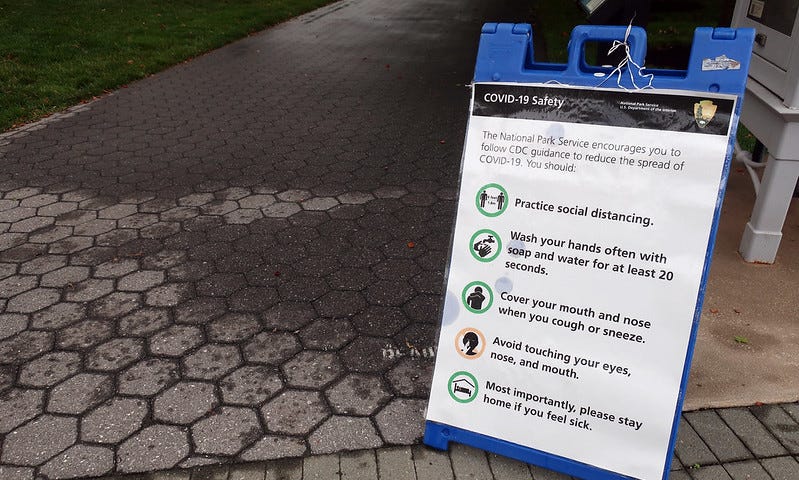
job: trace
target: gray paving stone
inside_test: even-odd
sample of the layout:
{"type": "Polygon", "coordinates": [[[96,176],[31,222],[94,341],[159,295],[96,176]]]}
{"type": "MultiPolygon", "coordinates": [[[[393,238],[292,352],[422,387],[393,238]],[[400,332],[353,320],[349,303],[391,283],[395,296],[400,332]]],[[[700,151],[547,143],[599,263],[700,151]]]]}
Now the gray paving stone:
{"type": "Polygon", "coordinates": [[[11,337],[26,329],[28,325],[28,316],[20,314],[0,314],[0,341],[11,337]]]}
{"type": "Polygon", "coordinates": [[[326,395],[333,411],[338,414],[361,415],[371,415],[391,397],[380,377],[374,375],[350,374],[326,390],[326,395]]]}
{"type": "Polygon", "coordinates": [[[0,212],[0,222],[6,222],[11,223],[18,222],[25,219],[33,217],[36,213],[36,209],[31,207],[15,207],[10,209],[0,212]]]}
{"type": "Polygon", "coordinates": [[[130,274],[120,279],[117,284],[117,289],[125,291],[135,291],[140,292],[145,291],[153,287],[161,284],[165,279],[165,275],[163,271],[142,270],[130,274]]]}
{"type": "Polygon", "coordinates": [[[89,315],[105,318],[118,318],[123,316],[128,313],[141,307],[141,295],[133,293],[115,292],[106,296],[91,303],[89,311],[89,315]]]}
{"type": "Polygon", "coordinates": [[[137,213],[137,209],[136,205],[126,204],[119,204],[107,207],[98,211],[98,218],[103,219],[120,219],[137,213]]]}
{"type": "Polygon", "coordinates": [[[721,465],[712,465],[708,466],[704,466],[700,468],[691,469],[690,473],[693,480],[732,480],[728,473],[724,469],[721,465]]]}
{"type": "Polygon", "coordinates": [[[277,333],[265,332],[257,335],[253,339],[246,343],[243,349],[244,355],[248,362],[263,363],[275,365],[280,364],[292,357],[302,349],[299,341],[295,335],[287,333],[277,333]]]}
{"type": "Polygon", "coordinates": [[[0,297],[9,298],[32,289],[36,287],[38,282],[35,276],[16,275],[5,278],[0,282],[0,297]]]}
{"type": "Polygon", "coordinates": [[[332,416],[316,429],[307,439],[312,453],[319,454],[351,450],[356,450],[380,447],[383,443],[369,419],[362,417],[332,416]]]}
{"type": "Polygon", "coordinates": [[[80,354],[73,352],[53,352],[44,355],[31,362],[26,364],[20,369],[19,382],[22,385],[41,388],[52,386],[75,374],[80,370],[81,364],[81,358],[80,354]]]}
{"type": "Polygon", "coordinates": [[[41,413],[44,405],[44,396],[42,391],[38,390],[16,389],[12,389],[0,395],[0,434],[5,434],[41,413]]]}
{"type": "MultiPolygon", "coordinates": [[[[186,469],[184,470],[171,470],[156,472],[154,472],[147,476],[146,480],[191,480],[191,470],[186,469]]],[[[131,476],[125,476],[124,479],[126,480],[131,476]]],[[[135,474],[132,478],[136,479],[135,474]]]]}
{"type": "Polygon", "coordinates": [[[60,293],[57,289],[43,288],[37,288],[20,294],[12,298],[8,303],[6,307],[6,312],[32,313],[43,309],[58,302],[60,298],[60,293]]]}
{"type": "Polygon", "coordinates": [[[302,207],[296,203],[286,202],[278,202],[261,209],[262,213],[265,217],[276,218],[287,218],[301,211],[302,207]]]}
{"type": "Polygon", "coordinates": [[[453,471],[457,480],[477,480],[487,478],[491,478],[492,474],[485,451],[455,443],[450,444],[450,456],[452,463],[453,471]]]}
{"type": "Polygon", "coordinates": [[[340,467],[342,480],[369,480],[378,478],[377,463],[374,450],[367,450],[356,452],[348,452],[340,455],[340,467]]]}
{"type": "Polygon", "coordinates": [[[799,454],[799,423],[794,419],[783,409],[777,405],[754,406],[750,410],[766,427],[780,442],[791,454],[799,454]]]}
{"type": "MultiPolygon", "coordinates": [[[[691,480],[691,479],[688,473],[684,470],[675,470],[670,472],[669,476],[669,480],[691,480]]],[[[737,480],[739,479],[735,479],[733,480],[737,480]]]]}
{"type": "Polygon", "coordinates": [[[0,460],[5,463],[22,466],[37,466],[41,465],[51,458],[74,444],[77,437],[77,419],[72,417],[59,417],[48,415],[43,415],[6,435],[3,444],[3,448],[0,460]],[[47,439],[46,443],[41,441],[47,439]]]}
{"type": "Polygon", "coordinates": [[[287,362],[281,368],[289,385],[295,387],[321,389],[328,385],[339,377],[344,372],[336,355],[332,353],[312,351],[303,351],[287,362]]]}
{"type": "Polygon", "coordinates": [[[61,479],[82,478],[88,476],[99,476],[108,473],[114,466],[114,452],[109,448],[97,446],[75,445],[54,458],[41,467],[40,472],[51,479],[61,479]]]}
{"type": "Polygon", "coordinates": [[[51,217],[33,217],[32,218],[28,218],[13,223],[9,228],[9,232],[14,233],[33,233],[39,230],[54,224],[55,219],[51,217]]]}
{"type": "Polygon", "coordinates": [[[733,480],[772,480],[772,478],[758,461],[754,460],[740,462],[728,463],[723,465],[724,468],[733,480]]]}
{"type": "Polygon", "coordinates": [[[113,378],[107,375],[80,373],[57,385],[51,392],[47,406],[47,411],[51,413],[58,413],[76,415],[80,414],[109,399],[113,393],[113,378]]]}
{"type": "Polygon", "coordinates": [[[116,444],[123,440],[140,428],[149,410],[146,402],[140,399],[116,397],[106,402],[81,419],[81,440],[94,443],[116,444]]]}
{"type": "Polygon", "coordinates": [[[193,473],[202,474],[204,470],[202,467],[211,466],[215,466],[221,463],[223,461],[220,457],[205,455],[195,455],[187,458],[177,466],[181,469],[194,469],[193,473]]]}
{"type": "Polygon", "coordinates": [[[35,471],[33,468],[25,467],[15,467],[0,465],[0,478],[3,478],[5,480],[33,480],[35,471]]]}
{"type": "Polygon", "coordinates": [[[729,409],[718,409],[717,411],[721,417],[730,427],[756,457],[768,457],[786,455],[787,451],[777,440],[747,408],[731,408],[729,409]]]}
{"type": "Polygon", "coordinates": [[[386,480],[416,480],[416,472],[413,460],[412,452],[410,447],[389,447],[375,450],[378,473],[377,479],[386,480]]]}
{"type": "Polygon", "coordinates": [[[198,382],[180,382],[163,392],[154,401],[154,418],[165,423],[190,424],[213,411],[219,403],[213,384],[198,382]]]}
{"type": "Polygon", "coordinates": [[[794,480],[799,478],[799,461],[792,457],[788,456],[762,459],[761,462],[766,471],[770,474],[773,480],[794,480]]]}
{"type": "Polygon", "coordinates": [[[71,325],[84,318],[86,309],[85,305],[74,303],[65,302],[58,303],[48,308],[38,312],[32,315],[31,328],[46,330],[56,330],[71,325]]]}
{"type": "Polygon", "coordinates": [[[781,406],[795,421],[799,422],[799,403],[790,403],[786,404],[782,404],[781,406]]]}
{"type": "Polygon", "coordinates": [[[128,369],[119,376],[118,383],[118,393],[129,395],[151,396],[156,394],[165,388],[177,382],[179,378],[179,366],[175,361],[155,358],[149,358],[141,361],[128,369]]]}
{"type": "Polygon", "coordinates": [[[242,361],[241,356],[237,347],[229,345],[212,344],[208,344],[203,346],[195,352],[187,356],[183,360],[183,371],[185,376],[189,378],[205,380],[217,380],[233,370],[240,365],[242,361]]]}
{"type": "MultiPolygon", "coordinates": [[[[246,461],[260,461],[284,458],[299,457],[306,453],[307,447],[304,440],[298,437],[265,435],[259,441],[239,455],[240,459],[246,461]]],[[[261,467],[261,478],[264,474],[264,469],[261,467]]],[[[231,478],[236,478],[231,474],[231,478]]]]}
{"type": "Polygon", "coordinates": [[[384,354],[384,351],[388,351],[397,350],[396,346],[391,339],[359,336],[343,349],[340,354],[341,359],[345,366],[351,371],[368,373],[378,373],[386,371],[390,368],[398,361],[399,357],[384,354]]]}
{"type": "Polygon", "coordinates": [[[429,361],[413,358],[404,358],[388,372],[387,377],[392,387],[400,394],[405,396],[420,397],[426,397],[429,395],[434,365],[433,361],[429,361]]]}
{"type": "Polygon", "coordinates": [[[187,255],[185,251],[177,250],[162,250],[147,256],[142,259],[142,268],[153,270],[167,269],[181,264],[185,262],[187,258],[187,255]]]}
{"type": "Polygon", "coordinates": [[[318,424],[328,416],[329,412],[321,396],[318,392],[291,390],[286,390],[263,406],[261,410],[261,415],[265,422],[268,432],[282,433],[290,435],[306,435],[318,424]]]}
{"type": "Polygon", "coordinates": [[[317,456],[306,457],[303,461],[303,480],[329,480],[341,478],[340,460],[338,455],[315,455],[317,456]]]}
{"type": "Polygon", "coordinates": [[[204,338],[201,328],[188,325],[174,325],[150,337],[149,341],[149,349],[153,354],[174,357],[179,357],[204,342],[204,338]]]}
{"type": "Polygon", "coordinates": [[[242,208],[228,213],[223,216],[226,222],[232,224],[249,224],[256,220],[264,217],[261,211],[257,209],[246,209],[242,208]]]}
{"type": "Polygon", "coordinates": [[[9,391],[14,384],[16,374],[14,369],[9,365],[4,366],[0,366],[0,395],[5,394],[8,389],[9,391]]]}
{"type": "Polygon", "coordinates": [[[276,330],[293,332],[300,329],[311,322],[316,316],[314,309],[305,303],[293,302],[283,302],[271,308],[262,314],[262,322],[266,328],[276,330]]]}
{"type": "Polygon", "coordinates": [[[424,414],[427,404],[426,400],[395,398],[376,415],[375,420],[382,436],[387,443],[409,445],[417,442],[424,435],[424,414]]]}
{"type": "Polygon", "coordinates": [[[722,420],[716,412],[712,410],[703,410],[705,411],[687,412],[683,416],[700,436],[719,460],[723,463],[748,459],[753,457],[751,453],[738,438],[735,434],[722,420]]]}
{"type": "Polygon", "coordinates": [[[111,293],[114,289],[114,282],[109,279],[88,279],[76,284],[72,288],[68,289],[64,296],[65,300],[76,302],[88,302],[99,298],[111,293]]]}
{"type": "Polygon", "coordinates": [[[59,226],[50,226],[50,227],[42,229],[28,236],[28,241],[32,243],[41,243],[46,244],[53,243],[73,235],[73,227],[59,226]]]}
{"type": "Polygon", "coordinates": [[[7,339],[0,341],[0,363],[15,364],[20,364],[52,349],[53,343],[53,335],[49,332],[27,330],[19,333],[7,339]]]}
{"type": "Polygon", "coordinates": [[[275,203],[275,197],[272,195],[265,195],[260,194],[256,195],[252,195],[242,198],[237,201],[240,208],[245,209],[256,209],[265,208],[275,203]]]}
{"type": "Polygon", "coordinates": [[[85,250],[91,247],[94,243],[93,237],[83,236],[69,236],[71,237],[64,238],[51,244],[48,250],[48,254],[62,254],[66,255],[71,254],[85,250]]]}
{"type": "Polygon", "coordinates": [[[169,283],[150,289],[146,295],[146,304],[158,307],[173,307],[177,305],[190,294],[190,285],[183,283],[169,283]]]}
{"type": "Polygon", "coordinates": [[[128,338],[116,338],[109,341],[96,347],[86,355],[86,367],[91,370],[97,370],[107,372],[113,372],[125,368],[140,359],[144,350],[144,343],[142,339],[128,338]]]}
{"type": "Polygon", "coordinates": [[[74,234],[78,236],[83,236],[90,237],[99,235],[110,231],[116,228],[116,222],[113,220],[97,218],[99,219],[90,220],[81,224],[74,226],[74,234]]]}
{"type": "Polygon", "coordinates": [[[525,463],[503,456],[491,453],[487,453],[489,464],[493,477],[497,479],[510,480],[532,480],[532,476],[530,472],[529,466],[525,463]]]}
{"type": "Polygon", "coordinates": [[[232,465],[229,474],[229,480],[264,480],[266,472],[266,466],[260,463],[258,464],[254,464],[232,465]]]}
{"type": "Polygon", "coordinates": [[[114,327],[113,322],[100,320],[85,320],[63,329],[59,331],[56,337],[56,345],[60,348],[66,350],[80,350],[89,348],[97,345],[109,339],[113,335],[114,327]]]}
{"type": "Polygon", "coordinates": [[[201,454],[224,455],[234,455],[260,438],[263,432],[259,421],[254,411],[246,408],[230,407],[221,407],[212,415],[197,422],[191,427],[192,437],[196,452],[201,454]]]}
{"type": "Polygon", "coordinates": [[[685,419],[681,417],[675,449],[675,454],[683,465],[687,467],[695,465],[705,465],[718,463],[718,461],[708,447],[685,419]]]}
{"type": "Polygon", "coordinates": [[[447,479],[454,480],[454,475],[451,463],[447,453],[431,449],[425,446],[417,445],[412,448],[413,458],[418,480],[431,480],[438,479],[442,480],[447,479]]]}
{"type": "MultiPolygon", "coordinates": [[[[227,465],[213,465],[209,466],[205,466],[195,469],[192,473],[192,480],[228,480],[229,468],[227,465]]],[[[187,466],[191,459],[190,459],[182,464],[187,466]]]]}
{"type": "Polygon", "coordinates": [[[176,310],[175,319],[176,323],[198,325],[207,323],[221,316],[227,312],[226,304],[223,299],[201,297],[182,303],[176,310]]]}
{"type": "Polygon", "coordinates": [[[228,200],[215,200],[211,202],[204,205],[200,206],[200,210],[203,214],[208,215],[224,215],[229,213],[239,208],[238,204],[234,201],[228,200]]]}
{"type": "Polygon", "coordinates": [[[139,472],[168,469],[173,467],[189,455],[189,447],[187,431],[183,428],[172,426],[154,425],[146,428],[122,444],[119,448],[117,454],[117,469],[122,472],[139,472]]]}
{"type": "Polygon", "coordinates": [[[540,467],[531,465],[530,469],[534,480],[572,480],[573,477],[567,475],[540,467]]]}
{"type": "Polygon", "coordinates": [[[283,388],[283,383],[278,372],[269,367],[258,365],[250,365],[239,368],[224,378],[219,384],[223,399],[226,404],[256,406],[271,398],[283,388]]]}
{"type": "Polygon", "coordinates": [[[160,221],[141,229],[139,233],[142,238],[148,238],[157,239],[164,238],[177,233],[180,231],[180,223],[168,221],[160,221]]]}
{"type": "Polygon", "coordinates": [[[356,332],[348,320],[342,319],[320,319],[306,326],[300,333],[300,337],[305,348],[320,350],[336,350],[344,346],[356,336],[356,332]]]}
{"type": "Polygon", "coordinates": [[[208,324],[207,329],[209,340],[221,342],[239,342],[253,336],[261,330],[261,326],[256,315],[243,313],[231,313],[208,324]]]}
{"type": "Polygon", "coordinates": [[[126,316],[120,320],[118,330],[120,335],[131,336],[148,336],[170,325],[171,321],[168,310],[157,308],[144,308],[137,311],[126,316]]]}
{"type": "Polygon", "coordinates": [[[118,278],[135,271],[139,268],[137,260],[132,259],[114,259],[101,264],[96,267],[95,270],[94,276],[100,278],[118,278]]]}
{"type": "Polygon", "coordinates": [[[265,480],[301,480],[303,477],[303,459],[284,459],[268,463],[265,480]]]}

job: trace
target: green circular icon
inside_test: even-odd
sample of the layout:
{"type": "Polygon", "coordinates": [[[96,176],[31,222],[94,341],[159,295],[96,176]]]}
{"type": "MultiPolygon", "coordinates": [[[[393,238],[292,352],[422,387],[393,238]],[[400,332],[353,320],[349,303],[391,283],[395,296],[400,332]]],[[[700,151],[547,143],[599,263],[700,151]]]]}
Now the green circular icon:
{"type": "Polygon", "coordinates": [[[509,197],[507,191],[500,185],[495,183],[491,183],[484,186],[477,191],[475,199],[475,203],[479,212],[488,217],[495,217],[501,215],[507,208],[509,197]]]}
{"type": "Polygon", "coordinates": [[[491,306],[493,302],[493,293],[491,289],[486,283],[479,281],[475,281],[468,284],[462,291],[462,300],[464,305],[470,312],[480,314],[486,312],[491,306]]]}
{"type": "Polygon", "coordinates": [[[469,246],[472,256],[477,260],[481,262],[490,262],[497,258],[502,249],[502,243],[498,234],[492,230],[486,229],[481,229],[471,237],[469,246]]]}
{"type": "Polygon", "coordinates": [[[468,403],[472,401],[476,398],[479,389],[478,382],[475,376],[468,372],[464,371],[457,371],[449,378],[448,385],[448,391],[452,399],[460,403],[468,403]]]}

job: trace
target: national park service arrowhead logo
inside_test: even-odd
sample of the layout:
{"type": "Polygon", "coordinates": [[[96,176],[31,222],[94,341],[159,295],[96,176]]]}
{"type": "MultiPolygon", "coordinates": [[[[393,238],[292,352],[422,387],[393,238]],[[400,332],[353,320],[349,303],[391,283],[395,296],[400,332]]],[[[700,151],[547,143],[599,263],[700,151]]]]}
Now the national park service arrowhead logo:
{"type": "Polygon", "coordinates": [[[694,115],[696,123],[700,128],[704,128],[713,118],[717,110],[717,106],[710,100],[704,100],[694,104],[694,115]]]}

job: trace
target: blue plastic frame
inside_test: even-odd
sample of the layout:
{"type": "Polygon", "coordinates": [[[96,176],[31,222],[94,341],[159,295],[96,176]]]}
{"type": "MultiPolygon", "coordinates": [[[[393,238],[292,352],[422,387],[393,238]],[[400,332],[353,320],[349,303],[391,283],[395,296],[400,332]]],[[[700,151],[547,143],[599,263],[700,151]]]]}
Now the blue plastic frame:
{"type": "MultiPolygon", "coordinates": [[[[649,78],[642,76],[652,74],[651,88],[677,90],[695,94],[706,92],[736,95],[737,101],[731,124],[730,137],[706,253],[679,393],[673,420],[669,448],[663,470],[663,480],[668,478],[694,350],[712,255],[717,233],[721,207],[729,174],[736,132],[748,73],[755,32],[753,28],[696,28],[686,71],[624,69],[621,76],[602,82],[603,78],[594,75],[598,72],[609,74],[613,69],[587,65],[584,59],[585,42],[625,40],[629,46],[631,59],[640,66],[645,65],[646,47],[646,32],[642,27],[618,26],[577,26],[573,30],[568,44],[568,64],[536,63],[533,53],[532,27],[528,24],[488,23],[482,28],[473,82],[547,83],[552,81],[573,86],[613,88],[634,89],[650,84],[649,78]],[[714,70],[703,69],[703,60],[716,58],[724,56],[739,62],[739,69],[714,70]]],[[[424,444],[446,451],[450,442],[461,443],[570,475],[592,480],[628,480],[633,478],[573,460],[445,424],[426,421],[424,444]]]]}

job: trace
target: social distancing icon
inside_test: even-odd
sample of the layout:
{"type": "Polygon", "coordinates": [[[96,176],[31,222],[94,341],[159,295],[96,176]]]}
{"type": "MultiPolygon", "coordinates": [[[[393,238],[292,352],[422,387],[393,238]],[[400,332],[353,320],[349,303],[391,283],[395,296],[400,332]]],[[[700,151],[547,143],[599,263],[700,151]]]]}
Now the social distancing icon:
{"type": "Polygon", "coordinates": [[[476,195],[475,202],[480,213],[488,217],[496,217],[502,214],[506,210],[508,203],[508,193],[504,187],[496,183],[490,183],[479,189],[476,195]]]}

